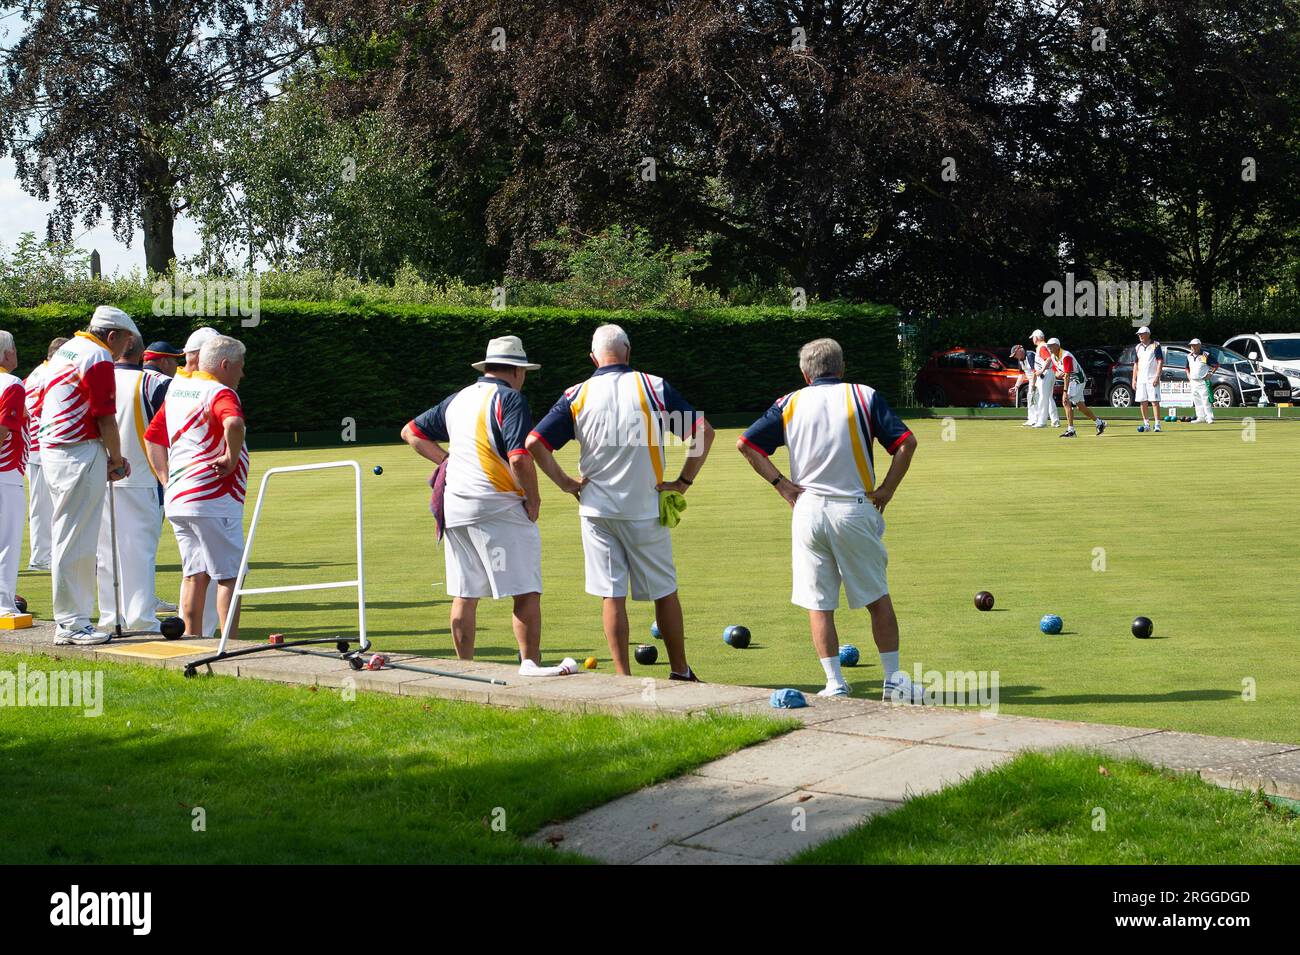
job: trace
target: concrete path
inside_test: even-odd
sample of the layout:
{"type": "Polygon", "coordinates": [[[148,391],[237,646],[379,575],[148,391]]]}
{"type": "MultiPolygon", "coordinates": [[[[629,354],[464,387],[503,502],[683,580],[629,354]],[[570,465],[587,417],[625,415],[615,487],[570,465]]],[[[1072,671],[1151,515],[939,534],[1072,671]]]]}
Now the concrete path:
{"type": "MultiPolygon", "coordinates": [[[[279,682],[434,697],[505,706],[619,714],[650,713],[682,717],[711,710],[793,718],[803,725],[790,733],[702,766],[691,774],[628,795],[568,821],[547,827],[533,839],[608,862],[646,864],[762,864],[784,860],[914,796],[930,792],[1012,758],[1017,752],[1070,746],[1141,759],[1175,770],[1193,772],[1213,783],[1300,799],[1300,746],[1138,728],[983,714],[969,710],[902,706],[865,700],[819,699],[810,695],[808,709],[773,711],[766,688],[673,682],[585,672],[564,678],[522,678],[513,666],[432,658],[408,653],[388,654],[391,660],[448,672],[504,679],[503,687],[400,670],[352,671],[342,660],[268,651],[205,667],[213,673],[279,682]]],[[[138,636],[92,648],[54,647],[51,625],[0,633],[0,650],[155,665],[177,670],[214,649],[216,641],[163,642],[156,636],[138,636]]]]}

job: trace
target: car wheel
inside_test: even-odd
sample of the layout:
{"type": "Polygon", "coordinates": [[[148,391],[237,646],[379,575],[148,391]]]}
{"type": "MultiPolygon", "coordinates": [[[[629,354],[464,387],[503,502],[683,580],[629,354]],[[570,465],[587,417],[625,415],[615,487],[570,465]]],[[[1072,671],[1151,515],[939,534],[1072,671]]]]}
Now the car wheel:
{"type": "Polygon", "coordinates": [[[947,405],[947,397],[942,387],[935,384],[926,384],[921,387],[918,397],[922,406],[933,407],[939,407],[947,405]]]}
{"type": "Polygon", "coordinates": [[[1232,407],[1235,402],[1235,391],[1230,385],[1224,384],[1220,384],[1213,387],[1211,394],[1212,406],[1218,408],[1225,408],[1232,407]]]}
{"type": "Polygon", "coordinates": [[[1112,387],[1109,395],[1110,405],[1117,408],[1126,408],[1131,406],[1133,402],[1133,393],[1131,387],[1125,384],[1118,384],[1112,387]]]}

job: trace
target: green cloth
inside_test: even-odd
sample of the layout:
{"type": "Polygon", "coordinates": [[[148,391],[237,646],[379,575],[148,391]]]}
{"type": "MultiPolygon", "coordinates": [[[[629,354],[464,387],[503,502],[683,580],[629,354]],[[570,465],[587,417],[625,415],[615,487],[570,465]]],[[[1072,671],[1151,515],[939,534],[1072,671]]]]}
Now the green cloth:
{"type": "Polygon", "coordinates": [[[670,528],[675,528],[681,520],[681,513],[687,509],[687,501],[681,493],[674,491],[660,491],[659,496],[659,521],[661,525],[670,528]]]}

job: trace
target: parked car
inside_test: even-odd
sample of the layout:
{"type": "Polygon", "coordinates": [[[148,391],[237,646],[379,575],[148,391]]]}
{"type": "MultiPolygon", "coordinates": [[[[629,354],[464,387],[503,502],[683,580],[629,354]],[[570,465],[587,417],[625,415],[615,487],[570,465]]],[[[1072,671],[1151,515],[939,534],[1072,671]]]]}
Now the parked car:
{"type": "Polygon", "coordinates": [[[1087,376],[1084,391],[1084,402],[1089,405],[1101,405],[1109,400],[1108,388],[1111,381],[1112,368],[1118,360],[1123,349],[1115,346],[1086,346],[1081,348],[1071,350],[1082,366],[1087,376]]]}
{"type": "Polygon", "coordinates": [[[953,348],[934,353],[918,373],[915,386],[916,398],[922,406],[977,406],[981,404],[1012,405],[1010,390],[1020,370],[1008,356],[1009,349],[996,350],[991,348],[953,348]]]}
{"type": "MultiPolygon", "coordinates": [[[[1261,385],[1267,403],[1291,401],[1291,385],[1287,378],[1278,373],[1267,370],[1240,353],[1213,345],[1206,345],[1202,348],[1209,356],[1212,368],[1209,378],[1213,407],[1223,407],[1258,403],[1261,385]]],[[[1111,371],[1108,393],[1110,404],[1115,407],[1130,407],[1133,403],[1132,377],[1136,346],[1127,346],[1111,371]]],[[[1191,348],[1186,342],[1162,343],[1165,360],[1161,381],[1186,381],[1187,356],[1191,348]]]]}
{"type": "Polygon", "coordinates": [[[1244,355],[1266,368],[1284,375],[1288,378],[1291,388],[1291,402],[1300,402],[1300,333],[1254,333],[1234,337],[1224,343],[1224,347],[1244,355]]]}

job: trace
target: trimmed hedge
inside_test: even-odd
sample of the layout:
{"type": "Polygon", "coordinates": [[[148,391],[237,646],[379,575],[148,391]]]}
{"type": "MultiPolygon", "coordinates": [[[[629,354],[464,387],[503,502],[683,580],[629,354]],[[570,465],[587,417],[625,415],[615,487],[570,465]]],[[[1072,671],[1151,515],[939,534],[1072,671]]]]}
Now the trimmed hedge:
{"type": "MultiPolygon", "coordinates": [[[[897,405],[900,363],[895,312],[890,306],[819,304],[800,312],[775,307],[726,308],[699,312],[617,311],[512,308],[504,310],[405,305],[262,301],[258,326],[243,329],[238,319],[153,317],[149,299],[118,303],[135,317],[147,341],[166,338],[179,348],[193,327],[208,324],[248,344],[247,378],[240,388],[252,428],[266,433],[341,429],[343,418],[354,418],[358,428],[397,427],[476,377],[469,364],[482,358],[489,338],[516,333],[542,370],[530,374],[524,390],[535,417],[540,418],[565,388],[590,376],[588,355],[591,332],[600,324],[614,321],[626,328],[633,345],[633,365],[667,378],[703,413],[762,413],[778,395],[802,385],[796,355],[801,344],[822,335],[836,338],[844,348],[851,378],[873,385],[897,405]]],[[[49,340],[83,327],[94,307],[88,305],[47,305],[29,309],[0,309],[0,327],[16,334],[22,375],[43,357],[49,340]]]]}

